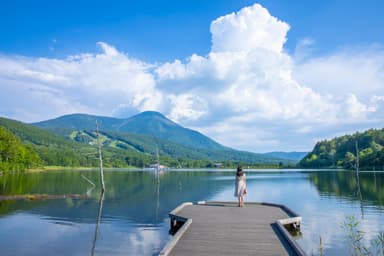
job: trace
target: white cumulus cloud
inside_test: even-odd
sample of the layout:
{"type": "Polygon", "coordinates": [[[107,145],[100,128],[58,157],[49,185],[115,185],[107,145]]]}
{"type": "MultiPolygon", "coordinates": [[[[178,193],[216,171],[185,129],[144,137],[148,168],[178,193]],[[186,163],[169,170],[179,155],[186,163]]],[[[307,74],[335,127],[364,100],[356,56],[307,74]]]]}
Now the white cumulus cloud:
{"type": "Polygon", "coordinates": [[[281,52],[286,39],[286,34],[289,29],[289,25],[287,23],[280,21],[275,17],[271,16],[267,9],[263,8],[260,4],[255,4],[252,6],[246,7],[235,13],[233,13],[220,17],[211,23],[212,43],[212,52],[235,51],[252,50],[257,48],[261,48],[277,52],[281,52]]]}
{"type": "Polygon", "coordinates": [[[130,58],[113,47],[105,43],[99,42],[102,52],[98,54],[81,54],[63,59],[33,58],[13,56],[0,56],[0,87],[3,92],[1,96],[3,112],[14,112],[17,107],[14,102],[8,102],[6,98],[10,96],[6,92],[17,95],[25,111],[17,117],[27,121],[36,121],[36,116],[40,119],[49,118],[64,114],[76,112],[86,112],[109,115],[129,112],[134,113],[150,109],[159,109],[162,96],[155,88],[155,81],[150,71],[151,66],[141,61],[130,58]],[[45,108],[45,111],[35,112],[41,108],[45,108]]]}

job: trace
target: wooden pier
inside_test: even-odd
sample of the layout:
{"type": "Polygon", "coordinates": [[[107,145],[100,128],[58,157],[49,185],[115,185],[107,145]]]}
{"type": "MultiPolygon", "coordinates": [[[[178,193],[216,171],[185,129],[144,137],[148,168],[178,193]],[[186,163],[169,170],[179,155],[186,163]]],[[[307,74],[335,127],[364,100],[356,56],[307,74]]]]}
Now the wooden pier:
{"type": "Polygon", "coordinates": [[[175,231],[173,238],[169,241],[160,253],[160,255],[261,255],[306,255],[289,233],[285,227],[289,227],[300,230],[301,217],[288,208],[282,205],[263,203],[246,203],[244,207],[238,207],[236,202],[200,202],[195,204],[191,203],[184,203],[175,209],[169,214],[171,227],[171,231],[175,231]]]}

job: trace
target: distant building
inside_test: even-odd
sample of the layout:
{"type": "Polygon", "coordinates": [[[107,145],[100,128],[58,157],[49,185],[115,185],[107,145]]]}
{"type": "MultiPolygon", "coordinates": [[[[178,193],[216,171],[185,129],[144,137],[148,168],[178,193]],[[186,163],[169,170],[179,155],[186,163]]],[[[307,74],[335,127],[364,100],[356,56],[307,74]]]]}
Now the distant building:
{"type": "Polygon", "coordinates": [[[149,168],[156,169],[163,169],[167,168],[167,166],[159,164],[151,164],[150,163],[149,168]]]}

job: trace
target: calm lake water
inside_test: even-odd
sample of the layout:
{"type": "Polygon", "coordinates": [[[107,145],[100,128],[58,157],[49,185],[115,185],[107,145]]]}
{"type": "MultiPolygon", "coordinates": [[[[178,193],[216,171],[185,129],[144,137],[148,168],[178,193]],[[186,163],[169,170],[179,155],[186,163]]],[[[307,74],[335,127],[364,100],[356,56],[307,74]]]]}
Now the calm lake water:
{"type": "MultiPolygon", "coordinates": [[[[108,170],[105,174],[106,191],[102,205],[100,199],[100,189],[93,187],[84,177],[99,185],[99,176],[97,171],[70,171],[6,175],[0,176],[0,195],[23,194],[89,194],[89,199],[72,199],[0,201],[0,247],[2,256],[11,255],[157,255],[170,237],[168,233],[169,225],[168,213],[184,201],[232,201],[237,200],[233,197],[234,183],[234,170],[222,171],[203,170],[169,171],[161,175],[158,184],[155,173],[148,171],[108,170]]],[[[358,229],[363,231],[364,245],[373,249],[371,243],[384,228],[384,172],[361,172],[357,183],[356,174],[350,171],[248,170],[247,175],[248,194],[245,201],[264,202],[284,204],[303,217],[301,236],[295,238],[308,255],[320,255],[320,236],[322,241],[322,255],[351,255],[348,232],[339,226],[347,220],[347,216],[354,216],[359,223],[358,229]]]]}

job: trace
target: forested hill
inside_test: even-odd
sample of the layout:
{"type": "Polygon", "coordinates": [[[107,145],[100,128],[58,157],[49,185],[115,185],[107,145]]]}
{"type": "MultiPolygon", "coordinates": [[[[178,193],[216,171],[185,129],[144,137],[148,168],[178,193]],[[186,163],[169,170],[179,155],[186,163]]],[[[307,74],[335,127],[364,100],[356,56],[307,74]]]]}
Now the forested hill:
{"type": "MultiPolygon", "coordinates": [[[[12,133],[12,135],[29,148],[36,152],[39,157],[39,161],[35,161],[34,165],[38,165],[42,166],[47,165],[74,166],[97,166],[96,150],[93,147],[72,141],[48,131],[14,120],[4,118],[0,118],[0,127],[12,133]]],[[[4,149],[0,149],[0,153],[2,153],[4,149]]],[[[18,168],[18,170],[22,170],[24,168],[18,168]]]]}
{"type": "MultiPolygon", "coordinates": [[[[127,167],[132,166],[141,168],[146,167],[156,162],[156,153],[159,152],[161,164],[171,167],[194,168],[199,168],[214,167],[216,162],[221,162],[223,167],[233,167],[238,163],[251,166],[270,165],[278,166],[281,162],[287,164],[293,164],[293,161],[274,158],[255,153],[239,151],[224,147],[223,150],[217,150],[201,148],[195,148],[174,142],[166,139],[133,133],[112,131],[100,131],[100,139],[103,146],[103,161],[105,167],[127,167]]],[[[10,132],[6,136],[12,136],[16,138],[25,146],[37,154],[38,158],[33,164],[29,164],[24,166],[20,165],[16,169],[22,169],[37,165],[44,166],[48,165],[77,167],[81,166],[88,167],[94,167],[98,166],[97,150],[96,146],[97,142],[95,131],[95,122],[89,130],[56,129],[48,130],[40,128],[14,120],[4,118],[0,118],[0,126],[10,132]]],[[[3,152],[3,148],[0,148],[0,156],[3,152]]],[[[6,170],[5,168],[0,168],[0,172],[6,170]]],[[[20,146],[18,151],[22,152],[20,146]]]]}
{"type": "Polygon", "coordinates": [[[62,116],[57,118],[32,124],[35,126],[46,129],[60,131],[60,129],[79,130],[94,130],[96,119],[100,124],[100,130],[111,132],[118,132],[140,134],[167,140],[191,148],[198,148],[208,150],[225,150],[229,148],[223,146],[204,135],[196,131],[183,127],[167,118],[159,112],[151,111],[146,111],[129,118],[123,119],[82,114],[74,114],[62,116]]]}
{"type": "Polygon", "coordinates": [[[154,155],[158,149],[160,155],[178,159],[199,160],[215,162],[240,162],[250,164],[270,164],[277,165],[281,163],[295,165],[299,159],[294,159],[250,152],[240,151],[223,146],[206,136],[196,131],[183,127],[162,115],[161,113],[152,111],[146,111],[129,118],[123,119],[82,114],[74,114],[62,116],[57,118],[32,124],[32,125],[46,129],[79,142],[90,143],[94,143],[94,139],[92,133],[95,128],[96,119],[99,122],[100,130],[105,138],[104,145],[122,149],[132,149],[138,152],[154,155]]]}
{"type": "Polygon", "coordinates": [[[41,160],[33,148],[25,144],[16,136],[9,130],[1,126],[0,127],[0,172],[3,171],[17,170],[35,167],[41,164],[41,160]]]}
{"type": "Polygon", "coordinates": [[[352,135],[347,135],[328,140],[318,142],[312,151],[305,156],[299,163],[299,167],[310,168],[318,168],[339,167],[349,169],[355,168],[356,160],[356,142],[359,153],[359,165],[361,169],[377,169],[384,170],[384,129],[371,129],[361,133],[358,132],[352,135]]]}

